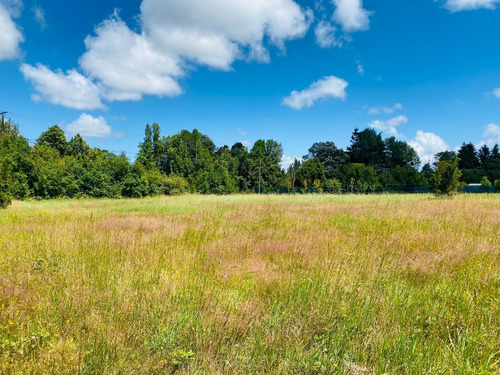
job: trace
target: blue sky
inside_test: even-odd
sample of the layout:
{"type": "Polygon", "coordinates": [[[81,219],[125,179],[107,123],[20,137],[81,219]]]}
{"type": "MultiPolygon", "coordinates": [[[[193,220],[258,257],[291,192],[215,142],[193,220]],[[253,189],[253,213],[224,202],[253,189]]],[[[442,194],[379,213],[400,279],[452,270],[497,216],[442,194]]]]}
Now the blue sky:
{"type": "Polygon", "coordinates": [[[393,135],[410,143],[426,163],[434,153],[447,149],[455,149],[463,142],[494,145],[500,138],[500,0],[265,0],[114,0],[62,2],[53,0],[0,0],[0,69],[2,80],[0,106],[21,128],[22,133],[33,142],[50,125],[59,124],[70,136],[79,131],[91,145],[117,152],[124,151],[134,160],[146,123],[159,122],[163,135],[196,128],[211,137],[218,147],[240,141],[250,146],[259,138],[274,139],[282,143],[286,158],[305,155],[315,141],[333,141],[340,147],[347,148],[353,128],[372,127],[386,136],[393,135]]]}

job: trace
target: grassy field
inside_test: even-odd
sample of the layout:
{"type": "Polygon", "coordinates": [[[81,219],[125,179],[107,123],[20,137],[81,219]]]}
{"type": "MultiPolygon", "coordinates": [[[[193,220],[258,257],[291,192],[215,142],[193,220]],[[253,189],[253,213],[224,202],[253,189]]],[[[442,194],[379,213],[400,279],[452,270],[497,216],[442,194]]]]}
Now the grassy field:
{"type": "Polygon", "coordinates": [[[459,196],[452,199],[437,199],[429,195],[407,196],[317,196],[198,196],[166,197],[135,200],[66,200],[35,202],[15,202],[8,210],[0,211],[0,374],[352,374],[500,374],[500,195],[459,196]]]}

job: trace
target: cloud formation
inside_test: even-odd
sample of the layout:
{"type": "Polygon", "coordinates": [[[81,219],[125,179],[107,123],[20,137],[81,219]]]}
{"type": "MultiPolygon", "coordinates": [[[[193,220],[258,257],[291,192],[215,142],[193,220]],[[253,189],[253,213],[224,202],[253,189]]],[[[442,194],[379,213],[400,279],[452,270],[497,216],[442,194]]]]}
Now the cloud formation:
{"type": "Polygon", "coordinates": [[[397,131],[396,127],[403,125],[408,123],[408,119],[405,115],[401,115],[392,118],[385,121],[381,120],[375,120],[369,123],[369,126],[375,130],[382,131],[392,136],[397,137],[402,137],[397,131]]]}
{"type": "Polygon", "coordinates": [[[22,64],[20,69],[25,78],[33,84],[38,93],[31,96],[34,101],[46,101],[56,105],[61,105],[70,108],[83,110],[84,109],[93,109],[104,108],[99,95],[99,89],[92,81],[73,69],[64,73],[60,69],[54,72],[42,64],[37,64],[35,67],[27,64],[22,64]]]}
{"type": "Polygon", "coordinates": [[[99,82],[102,97],[109,101],[122,100],[140,100],[143,95],[172,96],[180,95],[182,91],[176,79],[184,74],[180,66],[179,58],[170,56],[155,49],[147,38],[130,30],[126,24],[115,15],[98,26],[95,31],[96,36],[88,36],[85,40],[87,51],[79,60],[80,65],[88,76],[99,82]]]}
{"type": "Polygon", "coordinates": [[[95,118],[90,115],[83,113],[79,118],[71,123],[65,128],[69,135],[73,135],[79,134],[83,137],[101,137],[118,136],[115,134],[113,134],[111,127],[107,123],[105,119],[101,116],[95,118]]]}
{"type": "Polygon", "coordinates": [[[321,21],[316,25],[315,32],[316,41],[319,46],[324,48],[337,47],[342,47],[343,43],[343,39],[336,36],[337,28],[329,22],[321,21]]]}
{"type": "Polygon", "coordinates": [[[45,13],[43,9],[40,5],[37,5],[32,8],[33,15],[36,22],[40,25],[40,29],[43,30],[47,27],[46,19],[45,17],[45,13]]]}
{"type": "Polygon", "coordinates": [[[365,30],[369,29],[369,17],[372,12],[368,11],[364,9],[362,0],[332,0],[336,8],[333,15],[333,20],[342,26],[342,29],[346,32],[351,32],[365,30]]]}
{"type": "Polygon", "coordinates": [[[500,100],[500,88],[497,88],[493,90],[493,95],[500,100]]]}
{"type": "Polygon", "coordinates": [[[455,12],[469,10],[474,10],[482,8],[487,9],[496,9],[496,4],[500,3],[500,0],[447,0],[444,7],[452,12],[455,12]]]}
{"type": "Polygon", "coordinates": [[[52,72],[39,63],[36,67],[24,68],[26,78],[31,80],[40,94],[33,98],[74,108],[88,109],[102,107],[101,100],[114,101],[140,100],[144,95],[173,96],[183,94],[178,81],[188,73],[190,64],[204,65],[215,69],[230,70],[235,60],[254,60],[267,63],[270,59],[268,47],[272,45],[284,52],[286,41],[303,37],[307,31],[313,18],[312,10],[303,10],[294,0],[241,0],[237,2],[225,0],[142,0],[139,16],[141,31],[133,31],[119,17],[116,13],[96,27],[94,33],[85,38],[86,51],[79,60],[79,66],[86,76],[72,70],[65,75],[58,71],[52,72]],[[98,98],[87,101],[87,105],[75,104],[73,100],[63,100],[54,92],[46,81],[57,78],[65,81],[67,86],[72,82],[81,93],[81,82],[85,81],[89,96],[94,95],[97,87],[98,98]]]}
{"type": "Polygon", "coordinates": [[[414,148],[418,155],[420,159],[423,163],[432,162],[436,153],[448,150],[449,148],[448,144],[439,136],[431,132],[426,132],[419,130],[416,135],[416,137],[408,142],[409,145],[414,148]]]}
{"type": "Polygon", "coordinates": [[[346,89],[349,83],[340,78],[333,76],[327,76],[311,84],[308,88],[301,91],[292,91],[291,94],[283,99],[283,104],[284,104],[294,109],[299,110],[305,107],[312,107],[317,101],[332,98],[340,99],[344,100],[347,96],[345,89],[346,89]]]}
{"type": "Polygon", "coordinates": [[[374,115],[378,115],[383,113],[386,114],[392,114],[397,111],[403,109],[403,107],[401,103],[396,103],[392,106],[386,106],[388,105],[370,107],[366,106],[362,108],[367,110],[368,114],[374,115]]]}
{"type": "Polygon", "coordinates": [[[20,51],[19,44],[23,42],[24,38],[21,32],[15,23],[13,18],[17,16],[18,11],[14,8],[5,6],[3,3],[0,3],[0,61],[13,59],[19,56],[20,51]]]}
{"type": "Polygon", "coordinates": [[[491,123],[486,126],[485,132],[483,134],[483,139],[481,143],[485,144],[489,147],[493,147],[496,144],[500,144],[500,126],[494,123],[491,123]]]}
{"type": "Polygon", "coordinates": [[[308,29],[312,16],[312,10],[304,11],[294,0],[268,0],[264,1],[246,0],[235,1],[221,0],[144,0],[141,5],[141,19],[144,31],[156,46],[164,52],[215,68],[228,70],[236,59],[245,59],[269,62],[269,54],[263,40],[267,37],[271,44],[283,49],[285,41],[303,37],[308,29]]]}

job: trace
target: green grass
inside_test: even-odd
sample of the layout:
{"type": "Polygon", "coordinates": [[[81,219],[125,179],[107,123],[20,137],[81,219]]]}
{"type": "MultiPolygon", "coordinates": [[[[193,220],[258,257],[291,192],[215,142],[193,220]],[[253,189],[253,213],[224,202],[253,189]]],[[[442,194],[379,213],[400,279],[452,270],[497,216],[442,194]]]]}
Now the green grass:
{"type": "Polygon", "coordinates": [[[16,202],[7,210],[0,211],[0,374],[162,374],[166,373],[191,374],[496,374],[500,373],[500,195],[473,195],[440,200],[428,195],[333,196],[313,195],[305,196],[192,196],[152,198],[136,200],[65,200],[16,202]]]}

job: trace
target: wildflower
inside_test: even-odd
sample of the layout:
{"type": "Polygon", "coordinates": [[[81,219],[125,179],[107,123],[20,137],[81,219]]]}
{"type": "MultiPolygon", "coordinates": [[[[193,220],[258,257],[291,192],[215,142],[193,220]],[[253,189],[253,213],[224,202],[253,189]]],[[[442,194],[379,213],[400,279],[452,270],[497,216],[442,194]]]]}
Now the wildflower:
{"type": "Polygon", "coordinates": [[[10,325],[14,325],[14,322],[11,320],[9,320],[8,323],[10,325]]]}

